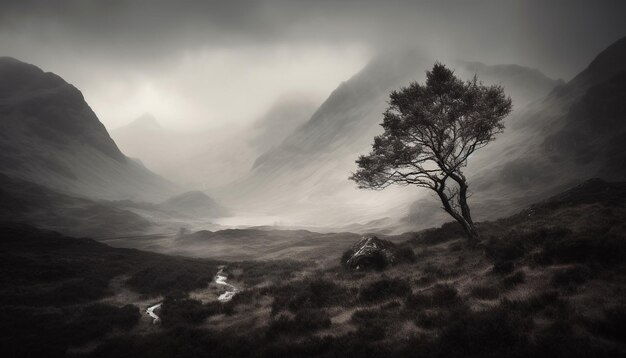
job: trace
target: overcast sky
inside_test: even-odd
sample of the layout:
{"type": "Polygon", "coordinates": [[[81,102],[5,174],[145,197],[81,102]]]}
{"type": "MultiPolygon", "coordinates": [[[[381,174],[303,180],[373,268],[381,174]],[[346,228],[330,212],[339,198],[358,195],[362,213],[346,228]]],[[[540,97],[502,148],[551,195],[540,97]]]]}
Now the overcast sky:
{"type": "Polygon", "coordinates": [[[0,1],[0,55],[15,57],[56,73],[77,86],[105,125],[111,129],[127,123],[145,112],[152,112],[164,126],[179,129],[201,129],[233,123],[249,123],[262,116],[278,98],[297,94],[320,103],[340,83],[356,72],[379,52],[402,47],[415,47],[435,58],[454,58],[494,63],[515,63],[540,69],[551,77],[568,79],[584,68],[594,55],[616,40],[626,35],[626,1],[545,1],[408,1],[294,1],[223,1],[95,0],[55,1],[0,1]]]}

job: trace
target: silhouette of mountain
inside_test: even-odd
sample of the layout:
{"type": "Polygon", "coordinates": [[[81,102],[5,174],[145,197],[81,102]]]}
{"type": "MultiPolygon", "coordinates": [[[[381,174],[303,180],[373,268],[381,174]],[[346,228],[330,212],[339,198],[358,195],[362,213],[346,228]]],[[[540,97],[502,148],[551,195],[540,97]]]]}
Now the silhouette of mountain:
{"type": "Polygon", "coordinates": [[[583,90],[595,85],[608,81],[617,74],[626,71],[626,37],[623,37],[612,44],[595,57],[588,67],[568,83],[561,92],[573,91],[576,89],[583,90]]]}
{"type": "Polygon", "coordinates": [[[1,57],[0,65],[0,172],[12,177],[43,185],[63,193],[97,199],[132,199],[152,201],[165,199],[178,191],[177,187],[124,155],[118,148],[94,113],[85,101],[80,91],[57,75],[43,71],[35,66],[7,57],[1,57]]]}
{"type": "MultiPolygon", "coordinates": [[[[136,131],[136,134],[141,134],[145,135],[147,131],[148,132],[152,131],[156,132],[162,130],[162,128],[155,117],[151,114],[146,112],[132,122],[121,128],[125,128],[126,131],[136,131]]],[[[112,131],[115,132],[116,130],[112,131]]]]}

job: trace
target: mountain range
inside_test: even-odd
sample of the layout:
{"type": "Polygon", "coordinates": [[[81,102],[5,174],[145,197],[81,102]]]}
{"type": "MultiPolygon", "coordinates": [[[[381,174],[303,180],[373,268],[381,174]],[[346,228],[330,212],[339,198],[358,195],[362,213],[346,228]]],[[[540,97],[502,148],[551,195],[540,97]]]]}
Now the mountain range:
{"type": "MultiPolygon", "coordinates": [[[[314,112],[310,101],[281,101],[250,128],[219,129],[190,135],[167,132],[151,115],[145,115],[129,125],[115,131],[113,137],[140,159],[132,159],[123,154],[78,90],[58,76],[9,57],[0,58],[0,177],[3,184],[3,213],[14,218],[29,218],[53,229],[53,219],[40,219],[52,212],[51,218],[78,207],[90,207],[105,225],[106,218],[128,216],[129,222],[115,224],[128,232],[141,231],[160,220],[182,226],[186,218],[213,218],[234,213],[238,218],[238,225],[265,225],[270,222],[245,223],[245,217],[270,218],[284,227],[330,227],[345,230],[387,232],[417,230],[448,220],[428,191],[394,187],[381,192],[357,190],[347,179],[358,155],[369,151],[373,137],[382,131],[378,125],[390,91],[423,79],[425,71],[436,61],[413,50],[379,56],[353,77],[340,84],[314,112]],[[147,169],[141,162],[157,163],[156,156],[165,151],[169,156],[160,169],[180,183],[174,184],[147,169]],[[19,187],[30,188],[42,198],[51,198],[45,206],[31,196],[21,204],[19,187]],[[211,186],[211,198],[200,190],[182,194],[186,189],[201,188],[211,186]],[[192,183],[181,183],[184,178],[193,178],[192,183]],[[24,210],[10,211],[12,204],[24,210]]],[[[472,194],[470,201],[477,221],[506,215],[593,176],[622,181],[626,175],[626,155],[621,148],[626,136],[624,97],[626,93],[626,37],[601,52],[586,69],[569,81],[554,80],[537,70],[517,65],[490,65],[474,62],[448,61],[460,77],[468,79],[475,74],[486,84],[501,84],[514,101],[514,112],[506,121],[506,129],[495,141],[471,157],[466,170],[472,194]]],[[[59,222],[61,226],[77,226],[81,235],[80,225],[59,222]]]]}
{"type": "MultiPolygon", "coordinates": [[[[600,177],[611,180],[623,180],[626,163],[621,144],[624,140],[624,94],[626,39],[621,39],[599,54],[582,72],[569,82],[551,79],[537,70],[515,65],[487,65],[474,62],[450,61],[461,78],[471,78],[475,73],[485,84],[501,84],[513,100],[514,112],[506,121],[506,129],[495,142],[472,156],[466,170],[473,194],[470,200],[478,219],[485,220],[511,214],[532,202],[553,194],[590,177],[600,177]]],[[[409,51],[405,54],[380,57],[334,91],[305,125],[298,128],[278,146],[258,158],[250,174],[234,186],[232,193],[247,193],[238,198],[252,199],[246,206],[256,203],[276,203],[273,213],[301,213],[295,220],[324,217],[335,226],[361,221],[363,229],[369,231],[392,226],[402,231],[423,228],[440,223],[448,219],[436,199],[424,191],[402,188],[388,189],[384,192],[359,192],[346,180],[357,156],[369,150],[373,136],[383,131],[378,127],[390,90],[399,88],[412,80],[422,81],[424,71],[434,62],[409,51]],[[403,217],[399,222],[389,217],[403,217]]],[[[234,198],[224,197],[226,202],[234,198]]]]}
{"type": "Polygon", "coordinates": [[[184,186],[209,190],[223,186],[245,175],[249,170],[258,155],[278,144],[294,129],[306,121],[315,108],[311,101],[303,97],[288,97],[276,101],[269,110],[250,126],[232,126],[193,131],[177,131],[162,127],[158,119],[147,113],[127,124],[111,131],[111,136],[123,151],[133,157],[138,158],[155,172],[184,186]]]}

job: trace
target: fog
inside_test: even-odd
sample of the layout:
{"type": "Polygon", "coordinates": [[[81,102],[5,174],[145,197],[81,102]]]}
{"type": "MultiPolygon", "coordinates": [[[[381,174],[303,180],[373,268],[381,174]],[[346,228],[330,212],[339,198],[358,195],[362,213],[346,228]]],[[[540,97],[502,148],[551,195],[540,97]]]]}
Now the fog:
{"type": "Polygon", "coordinates": [[[374,54],[391,48],[414,46],[439,58],[462,54],[464,60],[477,60],[488,63],[515,63],[541,69],[552,77],[568,79],[583,67],[592,55],[623,34],[623,2],[553,1],[385,1],[236,1],[186,1],[182,4],[165,1],[26,1],[0,4],[0,52],[36,64],[60,75],[79,87],[109,130],[124,125],[145,112],[153,113],[167,128],[184,129],[210,128],[225,123],[252,122],[278,98],[290,92],[302,93],[319,102],[339,83],[358,71],[374,54]]]}
{"type": "MultiPolygon", "coordinates": [[[[515,64],[542,71],[546,81],[569,80],[584,68],[598,52],[626,33],[625,4],[621,1],[315,1],[121,1],[27,1],[0,4],[0,55],[15,57],[57,74],[78,88],[125,155],[136,158],[153,171],[187,189],[201,189],[235,207],[236,211],[279,222],[286,211],[295,216],[311,224],[320,214],[335,218],[332,224],[354,220],[361,222],[387,216],[395,207],[406,213],[415,197],[397,189],[384,194],[358,192],[347,179],[356,155],[364,151],[379,127],[371,126],[382,111],[386,94],[394,86],[421,79],[425,70],[437,59],[454,65],[464,61],[477,61],[488,65],[515,64]],[[380,56],[400,53],[411,48],[421,59],[413,65],[389,66],[387,75],[396,78],[367,97],[376,103],[344,108],[317,109],[344,83],[380,56]],[[369,117],[353,137],[324,124],[303,134],[305,123],[319,111],[318,117],[344,115],[350,118],[369,117]],[[345,136],[328,144],[331,149],[298,153],[298,146],[308,140],[319,144],[324,136],[345,136]],[[309,172],[293,168],[315,163],[309,172]],[[132,122],[149,112],[150,121],[132,122]],[[309,185],[306,189],[296,188],[295,181],[309,185]]],[[[383,76],[367,73],[374,85],[383,76]]],[[[367,90],[360,83],[353,88],[354,93],[367,90]]],[[[513,99],[524,104],[533,100],[519,97],[513,99]]],[[[503,82],[496,75],[491,82],[503,82]]]]}

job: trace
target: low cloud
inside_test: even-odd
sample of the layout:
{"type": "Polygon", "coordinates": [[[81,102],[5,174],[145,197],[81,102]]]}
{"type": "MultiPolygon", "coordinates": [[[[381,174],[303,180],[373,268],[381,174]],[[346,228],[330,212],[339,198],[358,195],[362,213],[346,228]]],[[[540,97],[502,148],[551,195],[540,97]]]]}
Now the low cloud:
{"type": "Polygon", "coordinates": [[[25,0],[0,4],[0,47],[3,55],[15,57],[59,74],[80,88],[108,128],[118,127],[146,111],[153,113],[168,127],[191,130],[254,120],[280,97],[292,92],[310,93],[315,101],[322,101],[335,86],[358,71],[374,54],[402,47],[415,47],[435,58],[459,58],[490,63],[516,63],[538,68],[553,77],[569,78],[582,69],[597,52],[626,33],[626,25],[622,18],[626,5],[621,1],[450,1],[295,1],[291,0],[207,1],[194,0],[182,2],[160,0],[112,1],[81,0],[63,1],[25,0]]]}

